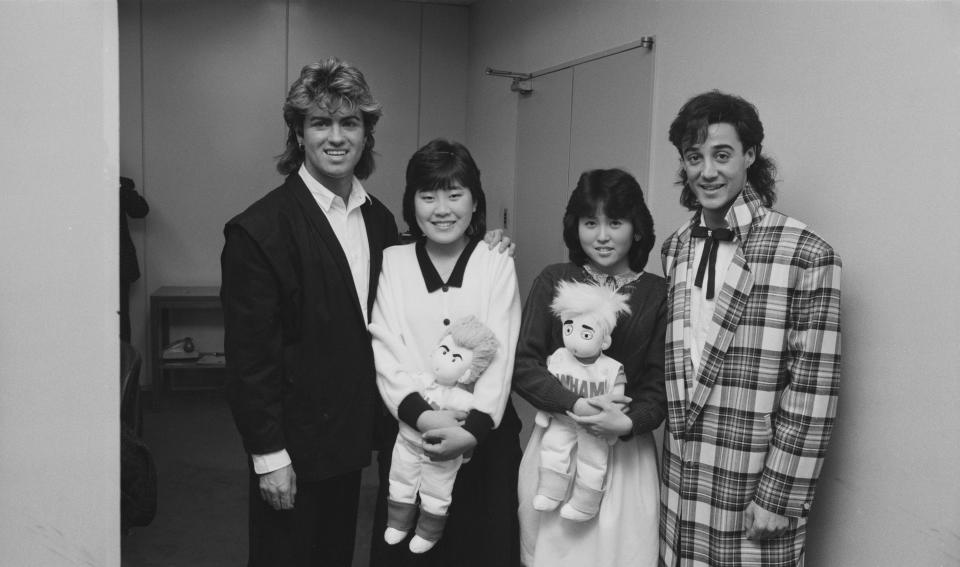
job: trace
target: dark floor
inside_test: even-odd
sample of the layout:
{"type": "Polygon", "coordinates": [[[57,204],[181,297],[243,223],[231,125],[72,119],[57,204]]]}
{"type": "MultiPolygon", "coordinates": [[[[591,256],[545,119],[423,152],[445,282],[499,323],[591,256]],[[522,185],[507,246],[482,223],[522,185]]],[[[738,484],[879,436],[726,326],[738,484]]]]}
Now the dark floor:
{"type": "MultiPolygon", "coordinates": [[[[161,409],[155,409],[147,396],[143,405],[143,437],[156,461],[159,482],[157,515],[149,526],[136,528],[122,537],[122,567],[240,567],[246,564],[247,542],[247,467],[243,450],[228,409],[217,389],[200,391],[167,393],[164,397],[161,409]]],[[[373,506],[377,487],[375,465],[365,469],[363,477],[354,567],[367,566],[373,506]]]]}

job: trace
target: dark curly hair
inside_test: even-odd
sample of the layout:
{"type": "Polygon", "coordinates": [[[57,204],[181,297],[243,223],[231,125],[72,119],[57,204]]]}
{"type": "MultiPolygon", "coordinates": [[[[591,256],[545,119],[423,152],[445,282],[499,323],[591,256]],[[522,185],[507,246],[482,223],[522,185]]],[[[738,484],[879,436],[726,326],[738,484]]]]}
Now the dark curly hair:
{"type": "MultiPolygon", "coordinates": [[[[684,148],[701,143],[706,139],[709,126],[713,124],[722,123],[730,124],[736,131],[745,152],[754,147],[756,156],[754,162],[747,170],[747,178],[750,184],[758,194],[765,206],[771,207],[776,199],[775,188],[776,166],[772,159],[762,153],[762,143],[764,136],[764,130],[755,106],[739,96],[724,93],[714,90],[695,96],[685,103],[671,124],[669,131],[669,139],[682,157],[684,148]]],[[[700,206],[694,192],[688,187],[686,173],[681,166],[677,184],[682,186],[680,203],[691,210],[697,210],[700,206]]]]}
{"type": "Polygon", "coordinates": [[[406,184],[402,202],[403,219],[408,224],[408,232],[405,237],[418,238],[424,234],[417,223],[414,199],[417,192],[446,189],[457,183],[469,190],[476,208],[466,233],[471,238],[481,238],[486,232],[485,216],[486,202],[480,179],[480,172],[467,148],[460,143],[437,138],[429,142],[414,153],[408,163],[406,173],[406,184]]]}
{"type": "Polygon", "coordinates": [[[302,135],[306,117],[312,109],[319,107],[332,113],[342,108],[359,109],[363,119],[365,141],[361,156],[354,170],[354,175],[359,179],[366,179],[374,170],[374,129],[382,113],[381,105],[373,97],[361,71],[350,64],[332,57],[303,67],[299,77],[290,87],[283,109],[284,119],[288,127],[285,151],[277,159],[277,170],[282,174],[287,175],[298,170],[304,160],[304,152],[297,137],[302,135]]]}
{"type": "Polygon", "coordinates": [[[568,201],[563,220],[563,238],[569,252],[569,260],[580,267],[588,263],[588,257],[580,242],[579,235],[579,222],[582,217],[595,215],[598,207],[602,205],[604,214],[610,218],[631,221],[635,235],[640,237],[633,242],[628,254],[628,262],[631,270],[638,272],[644,269],[655,240],[655,234],[652,216],[645,202],[640,185],[632,175],[620,169],[596,169],[582,173],[568,201]]]}

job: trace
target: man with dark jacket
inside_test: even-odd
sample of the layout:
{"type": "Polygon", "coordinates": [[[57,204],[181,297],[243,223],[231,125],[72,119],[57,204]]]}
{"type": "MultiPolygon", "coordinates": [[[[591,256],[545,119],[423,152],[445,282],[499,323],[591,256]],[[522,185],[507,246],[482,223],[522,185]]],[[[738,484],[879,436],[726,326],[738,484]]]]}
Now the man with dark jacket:
{"type": "Polygon", "coordinates": [[[380,416],[371,345],[366,326],[376,291],[383,249],[397,241],[398,233],[393,216],[381,202],[367,193],[360,182],[373,171],[374,128],[382,112],[359,70],[334,58],[306,66],[291,87],[283,109],[289,137],[277,167],[287,177],[284,183],[227,223],[221,261],[227,371],[227,396],[250,459],[250,521],[249,566],[351,565],[361,472],[370,461],[375,424],[380,416]]]}

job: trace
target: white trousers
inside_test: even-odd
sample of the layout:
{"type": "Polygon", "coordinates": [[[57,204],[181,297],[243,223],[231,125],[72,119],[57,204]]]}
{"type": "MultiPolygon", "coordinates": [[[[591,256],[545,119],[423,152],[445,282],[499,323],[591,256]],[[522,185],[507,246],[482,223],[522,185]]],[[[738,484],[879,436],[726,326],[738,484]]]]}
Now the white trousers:
{"type": "Polygon", "coordinates": [[[550,422],[544,432],[540,449],[540,466],[564,474],[574,474],[580,483],[594,490],[603,490],[610,452],[610,446],[606,439],[592,435],[567,416],[552,414],[550,422]],[[575,467],[571,470],[571,454],[576,451],[575,467]]]}
{"type": "Polygon", "coordinates": [[[403,429],[411,427],[401,423],[401,431],[397,437],[392,456],[392,461],[389,476],[389,498],[398,502],[415,504],[419,493],[421,510],[437,515],[446,515],[452,499],[452,492],[456,477],[463,460],[462,456],[446,461],[432,461],[424,454],[419,445],[419,433],[414,432],[415,442],[409,439],[410,435],[405,436],[403,429]]]}

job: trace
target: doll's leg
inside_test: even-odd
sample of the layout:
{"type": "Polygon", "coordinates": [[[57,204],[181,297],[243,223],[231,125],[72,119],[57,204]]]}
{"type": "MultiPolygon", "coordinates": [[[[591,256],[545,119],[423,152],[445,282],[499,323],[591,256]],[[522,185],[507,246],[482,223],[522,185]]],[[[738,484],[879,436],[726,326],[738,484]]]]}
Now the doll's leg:
{"type": "Polygon", "coordinates": [[[585,521],[595,516],[599,509],[604,491],[604,485],[611,448],[605,439],[596,437],[587,432],[582,428],[578,428],[576,467],[577,474],[570,500],[561,509],[561,517],[575,521],[585,521]]]}
{"type": "Polygon", "coordinates": [[[540,511],[547,511],[555,509],[566,498],[572,476],[570,469],[570,456],[577,440],[575,425],[564,417],[556,416],[545,430],[541,443],[540,456],[539,481],[536,495],[533,500],[533,508],[540,511]]]}
{"type": "Polygon", "coordinates": [[[419,447],[406,440],[401,432],[397,437],[392,454],[391,467],[389,474],[389,498],[395,501],[414,504],[420,487],[422,473],[421,469],[422,453],[419,447]]]}
{"type": "Polygon", "coordinates": [[[433,547],[442,535],[452,498],[452,492],[456,477],[463,460],[462,456],[448,461],[424,461],[422,468],[420,491],[420,514],[415,534],[410,543],[410,550],[414,553],[424,553],[433,547]]]}
{"type": "Polygon", "coordinates": [[[388,499],[387,504],[387,527],[384,533],[384,541],[390,545],[395,545],[404,540],[409,532],[413,527],[417,509],[416,504],[403,503],[388,499]]]}
{"type": "Polygon", "coordinates": [[[389,494],[387,502],[387,527],[384,533],[384,539],[388,544],[393,545],[402,541],[413,527],[416,510],[416,497],[421,481],[419,448],[413,446],[403,438],[402,434],[398,434],[392,455],[391,468],[389,474],[389,494]]]}
{"type": "Polygon", "coordinates": [[[436,515],[446,515],[452,500],[451,496],[456,477],[463,460],[462,456],[448,461],[424,461],[421,471],[421,483],[419,488],[420,502],[420,508],[436,515]]]}

